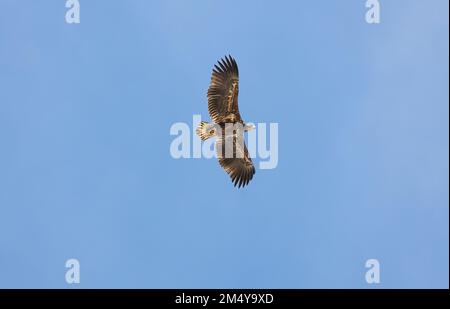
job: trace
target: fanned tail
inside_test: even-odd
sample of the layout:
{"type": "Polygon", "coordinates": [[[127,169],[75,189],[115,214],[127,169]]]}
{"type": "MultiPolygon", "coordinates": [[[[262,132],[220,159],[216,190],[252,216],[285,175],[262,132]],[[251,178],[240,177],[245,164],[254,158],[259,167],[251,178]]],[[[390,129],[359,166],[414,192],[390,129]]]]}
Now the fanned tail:
{"type": "Polygon", "coordinates": [[[215,131],[214,129],[214,125],[204,121],[201,121],[198,126],[196,130],[196,134],[202,139],[200,140],[205,140],[213,136],[214,136],[215,131]]]}

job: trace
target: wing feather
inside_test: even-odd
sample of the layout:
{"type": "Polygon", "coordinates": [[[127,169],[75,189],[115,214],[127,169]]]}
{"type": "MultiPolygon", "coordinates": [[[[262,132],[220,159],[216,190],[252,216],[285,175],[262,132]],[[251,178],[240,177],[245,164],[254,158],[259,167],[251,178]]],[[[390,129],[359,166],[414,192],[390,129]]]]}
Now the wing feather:
{"type": "Polygon", "coordinates": [[[224,122],[224,120],[228,114],[232,112],[236,114],[240,121],[239,109],[238,111],[239,76],[238,67],[235,59],[230,56],[226,56],[225,59],[221,59],[213,68],[210,85],[207,93],[208,101],[208,110],[212,120],[216,123],[224,122]]]}
{"type": "Polygon", "coordinates": [[[246,186],[252,179],[255,172],[255,168],[249,155],[248,150],[246,146],[244,141],[240,142],[237,141],[237,138],[229,137],[225,137],[223,134],[222,138],[218,138],[216,144],[216,150],[220,165],[229,175],[231,179],[235,186],[242,187],[246,186]],[[233,155],[230,159],[225,156],[225,141],[233,144],[233,155]]]}

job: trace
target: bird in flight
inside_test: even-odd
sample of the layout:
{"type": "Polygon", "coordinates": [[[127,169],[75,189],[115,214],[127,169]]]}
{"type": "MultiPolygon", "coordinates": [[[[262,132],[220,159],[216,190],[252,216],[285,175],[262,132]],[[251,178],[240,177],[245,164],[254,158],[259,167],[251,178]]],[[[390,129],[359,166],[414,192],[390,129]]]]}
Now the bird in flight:
{"type": "Polygon", "coordinates": [[[201,121],[196,131],[197,135],[203,140],[210,138],[216,138],[215,146],[218,159],[221,166],[229,175],[235,187],[244,187],[249,183],[255,173],[255,168],[249,155],[244,139],[244,132],[249,131],[255,128],[254,124],[244,122],[240,115],[238,107],[238,88],[239,76],[238,67],[235,59],[230,56],[226,56],[225,59],[221,59],[213,68],[210,85],[207,93],[208,101],[208,109],[212,122],[210,123],[201,121]]]}

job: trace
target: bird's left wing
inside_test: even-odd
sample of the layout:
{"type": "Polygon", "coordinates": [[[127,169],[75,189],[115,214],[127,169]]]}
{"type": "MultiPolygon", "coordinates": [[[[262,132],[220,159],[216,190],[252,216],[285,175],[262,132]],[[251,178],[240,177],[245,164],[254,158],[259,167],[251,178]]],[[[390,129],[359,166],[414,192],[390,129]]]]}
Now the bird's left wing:
{"type": "Polygon", "coordinates": [[[255,172],[255,168],[249,155],[245,142],[242,137],[231,136],[227,137],[223,136],[217,139],[216,146],[216,150],[220,165],[229,175],[235,186],[242,187],[246,186],[252,179],[255,172]],[[225,148],[227,147],[231,147],[229,156],[225,148]]]}

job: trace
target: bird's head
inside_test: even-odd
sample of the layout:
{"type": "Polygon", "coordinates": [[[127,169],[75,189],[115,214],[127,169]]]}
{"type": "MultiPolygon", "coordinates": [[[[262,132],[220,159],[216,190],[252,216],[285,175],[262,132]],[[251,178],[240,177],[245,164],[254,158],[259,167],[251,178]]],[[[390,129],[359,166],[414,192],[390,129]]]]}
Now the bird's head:
{"type": "Polygon", "coordinates": [[[246,123],[244,127],[244,131],[250,131],[255,129],[257,127],[252,123],[246,123]]]}

